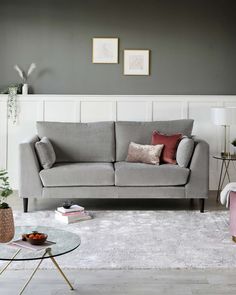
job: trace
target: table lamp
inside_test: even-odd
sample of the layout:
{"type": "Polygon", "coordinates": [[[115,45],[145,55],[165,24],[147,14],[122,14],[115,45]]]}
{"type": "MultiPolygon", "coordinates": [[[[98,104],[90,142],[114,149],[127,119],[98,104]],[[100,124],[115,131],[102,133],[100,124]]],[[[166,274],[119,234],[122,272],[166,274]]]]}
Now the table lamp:
{"type": "Polygon", "coordinates": [[[226,156],[225,157],[230,155],[230,153],[227,147],[227,143],[229,143],[229,139],[230,125],[235,125],[236,123],[236,107],[213,107],[215,108],[211,108],[212,121],[215,125],[219,125],[224,127],[224,148],[221,154],[222,156],[226,156]],[[228,140],[227,137],[227,127],[228,129],[228,140]]]}

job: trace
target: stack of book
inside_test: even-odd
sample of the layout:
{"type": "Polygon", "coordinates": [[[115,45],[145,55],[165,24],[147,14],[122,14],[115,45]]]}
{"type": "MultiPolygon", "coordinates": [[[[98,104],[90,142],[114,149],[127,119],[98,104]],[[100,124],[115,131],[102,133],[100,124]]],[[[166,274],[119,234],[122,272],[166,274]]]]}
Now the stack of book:
{"type": "Polygon", "coordinates": [[[68,209],[66,209],[62,207],[58,207],[56,211],[55,209],[55,219],[57,220],[65,223],[68,224],[84,220],[92,219],[88,212],[83,209],[85,208],[78,205],[73,205],[68,209]]]}

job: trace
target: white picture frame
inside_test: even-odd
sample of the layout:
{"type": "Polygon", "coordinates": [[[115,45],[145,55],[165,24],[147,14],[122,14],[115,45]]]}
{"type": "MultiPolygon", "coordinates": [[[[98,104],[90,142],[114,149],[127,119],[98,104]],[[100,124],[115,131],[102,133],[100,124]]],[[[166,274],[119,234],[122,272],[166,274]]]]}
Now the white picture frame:
{"type": "Polygon", "coordinates": [[[150,75],[150,50],[148,49],[125,49],[124,52],[124,75],[141,75],[145,76],[150,75]]]}
{"type": "Polygon", "coordinates": [[[95,37],[97,38],[93,38],[92,53],[92,61],[93,63],[106,64],[114,64],[118,63],[118,52],[119,40],[118,38],[106,37],[108,38],[95,37]]]}

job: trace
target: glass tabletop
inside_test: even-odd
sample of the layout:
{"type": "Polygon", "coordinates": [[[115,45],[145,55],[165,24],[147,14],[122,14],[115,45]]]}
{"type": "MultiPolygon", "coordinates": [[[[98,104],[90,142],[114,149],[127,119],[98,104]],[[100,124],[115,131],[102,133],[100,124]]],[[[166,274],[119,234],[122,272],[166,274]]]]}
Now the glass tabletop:
{"type": "MultiPolygon", "coordinates": [[[[55,257],[58,256],[63,255],[72,251],[79,247],[81,242],[80,238],[77,234],[63,230],[58,229],[49,227],[41,226],[36,227],[30,226],[15,226],[15,235],[12,241],[21,239],[23,234],[31,233],[33,231],[37,231],[48,235],[47,241],[55,242],[56,243],[47,247],[51,249],[51,257],[55,257]]],[[[17,247],[7,244],[0,243],[0,260],[10,261],[14,261],[33,260],[42,259],[42,257],[45,252],[46,248],[41,250],[30,250],[25,248],[21,248],[17,247]],[[22,249],[16,257],[12,258],[19,249],[22,249]]],[[[50,258],[47,254],[43,259],[50,258]]]]}
{"type": "Polygon", "coordinates": [[[221,160],[228,160],[231,161],[229,160],[236,161],[236,155],[220,156],[222,155],[213,155],[213,158],[221,160]]]}

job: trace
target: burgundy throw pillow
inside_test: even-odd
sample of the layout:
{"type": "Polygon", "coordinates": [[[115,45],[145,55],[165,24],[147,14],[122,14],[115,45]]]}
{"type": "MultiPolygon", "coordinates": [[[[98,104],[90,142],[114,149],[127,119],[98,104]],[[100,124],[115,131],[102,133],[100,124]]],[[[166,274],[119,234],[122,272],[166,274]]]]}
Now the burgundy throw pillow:
{"type": "Polygon", "coordinates": [[[164,144],[164,147],[162,151],[161,158],[161,162],[164,163],[176,164],[176,154],[177,148],[179,143],[182,138],[182,134],[178,133],[179,134],[168,135],[160,133],[157,131],[153,131],[151,144],[153,145],[157,145],[164,144]]]}

